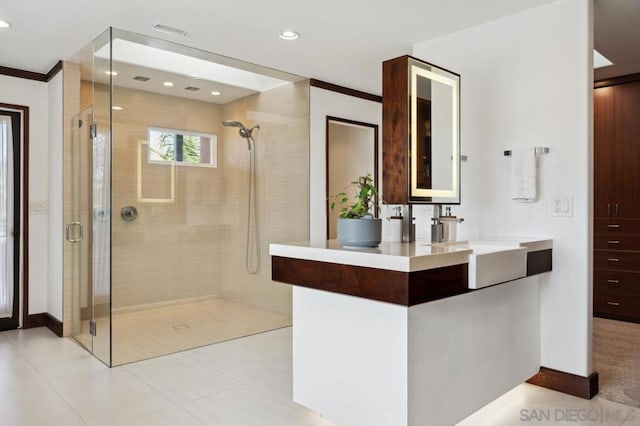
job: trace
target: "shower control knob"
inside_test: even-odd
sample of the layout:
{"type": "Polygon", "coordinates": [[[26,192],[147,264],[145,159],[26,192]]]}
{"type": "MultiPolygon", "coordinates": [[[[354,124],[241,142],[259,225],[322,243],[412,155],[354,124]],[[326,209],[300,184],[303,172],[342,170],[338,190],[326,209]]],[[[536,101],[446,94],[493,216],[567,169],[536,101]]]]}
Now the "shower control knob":
{"type": "Polygon", "coordinates": [[[138,213],[136,208],[133,206],[126,206],[121,209],[121,218],[125,221],[129,222],[134,221],[137,217],[138,213]]]}

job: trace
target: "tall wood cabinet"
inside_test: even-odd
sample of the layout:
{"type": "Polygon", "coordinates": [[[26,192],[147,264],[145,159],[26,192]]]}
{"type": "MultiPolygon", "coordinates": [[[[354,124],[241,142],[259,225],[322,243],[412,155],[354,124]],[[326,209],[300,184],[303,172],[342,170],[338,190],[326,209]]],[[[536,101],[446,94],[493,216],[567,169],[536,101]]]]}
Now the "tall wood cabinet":
{"type": "Polygon", "coordinates": [[[609,318],[640,322],[640,81],[597,88],[594,92],[594,306],[594,315],[609,318]]]}

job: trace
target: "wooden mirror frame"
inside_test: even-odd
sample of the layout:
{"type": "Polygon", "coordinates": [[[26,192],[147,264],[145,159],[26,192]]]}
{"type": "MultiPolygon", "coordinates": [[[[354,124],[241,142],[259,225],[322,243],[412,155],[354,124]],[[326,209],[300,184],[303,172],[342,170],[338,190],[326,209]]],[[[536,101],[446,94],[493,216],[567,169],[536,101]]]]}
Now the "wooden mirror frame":
{"type": "MultiPolygon", "coordinates": [[[[379,149],[379,125],[371,123],[362,122],[354,120],[332,116],[326,116],[325,143],[326,149],[325,162],[325,171],[326,213],[326,238],[329,239],[330,231],[330,211],[331,197],[336,194],[330,194],[329,185],[330,180],[329,171],[330,166],[329,162],[330,134],[330,123],[340,123],[354,126],[356,127],[371,128],[374,134],[373,141],[374,146],[373,165],[373,174],[374,184],[378,192],[380,191],[378,179],[379,169],[378,165],[379,149]]],[[[373,214],[377,219],[378,215],[378,210],[373,214]]]]}

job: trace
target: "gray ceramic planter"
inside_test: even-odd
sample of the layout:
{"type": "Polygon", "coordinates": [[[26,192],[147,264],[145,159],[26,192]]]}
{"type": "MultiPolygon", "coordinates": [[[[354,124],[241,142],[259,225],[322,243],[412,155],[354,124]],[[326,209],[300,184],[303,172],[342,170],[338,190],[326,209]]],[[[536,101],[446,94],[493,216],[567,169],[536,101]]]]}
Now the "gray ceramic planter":
{"type": "Polygon", "coordinates": [[[353,219],[349,218],[338,218],[337,223],[337,236],[338,240],[343,246],[354,247],[377,247],[381,241],[381,234],[382,220],[374,218],[353,219]]]}

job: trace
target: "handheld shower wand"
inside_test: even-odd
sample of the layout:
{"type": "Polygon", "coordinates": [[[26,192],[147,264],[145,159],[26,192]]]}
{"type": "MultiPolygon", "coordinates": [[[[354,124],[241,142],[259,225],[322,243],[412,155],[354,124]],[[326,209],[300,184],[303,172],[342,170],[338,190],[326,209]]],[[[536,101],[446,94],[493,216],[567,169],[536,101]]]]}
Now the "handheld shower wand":
{"type": "Polygon", "coordinates": [[[252,130],[261,128],[257,123],[253,127],[248,128],[238,121],[226,120],[221,123],[226,127],[234,127],[239,129],[240,136],[246,139],[248,146],[250,163],[249,168],[248,202],[247,217],[245,263],[246,270],[251,274],[256,274],[260,268],[260,245],[257,206],[258,202],[257,197],[256,166],[255,162],[256,150],[252,148],[252,142],[255,149],[255,141],[252,136],[252,130]],[[251,261],[251,241],[253,241],[253,249],[255,252],[255,265],[251,261]],[[253,234],[251,231],[253,227],[253,234]]]}
{"type": "Polygon", "coordinates": [[[248,144],[248,149],[251,150],[251,145],[249,139],[252,139],[252,133],[255,128],[260,129],[259,124],[255,124],[252,128],[248,128],[238,121],[226,120],[222,122],[223,126],[228,127],[234,127],[239,128],[239,132],[240,136],[246,139],[248,144]]]}

